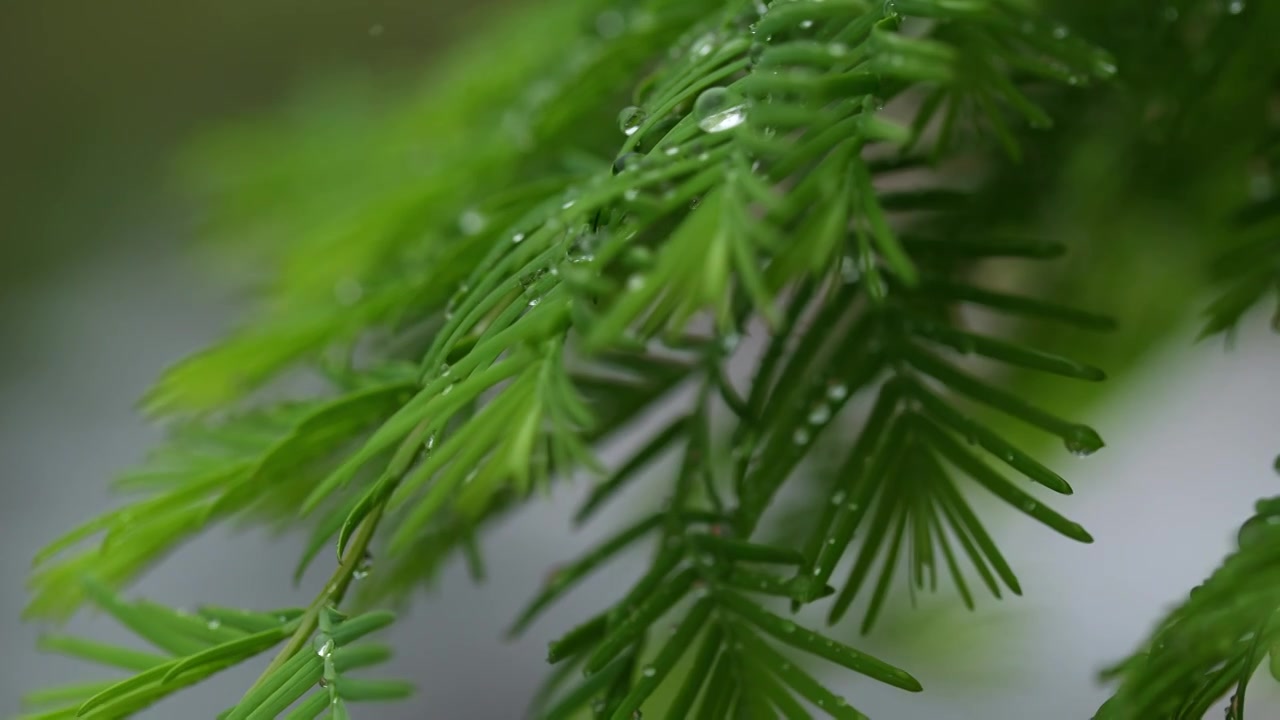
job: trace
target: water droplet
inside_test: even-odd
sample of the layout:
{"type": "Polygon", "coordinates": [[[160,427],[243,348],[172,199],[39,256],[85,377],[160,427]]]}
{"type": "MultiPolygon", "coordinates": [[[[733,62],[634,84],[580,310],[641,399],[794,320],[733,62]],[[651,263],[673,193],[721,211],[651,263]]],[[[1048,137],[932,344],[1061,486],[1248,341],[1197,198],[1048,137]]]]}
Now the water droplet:
{"type": "Polygon", "coordinates": [[[218,630],[221,626],[220,620],[216,619],[210,619],[207,623],[207,628],[210,630],[218,630]]]}
{"type": "Polygon", "coordinates": [[[822,571],[820,567],[815,567],[811,573],[815,576],[820,576],[822,571]]]}
{"type": "Polygon", "coordinates": [[[844,502],[847,496],[846,492],[842,489],[840,490],[836,490],[831,497],[830,502],[834,505],[838,505],[844,502]]]}
{"type": "Polygon", "coordinates": [[[629,291],[637,291],[643,287],[645,283],[645,279],[643,275],[637,274],[633,274],[628,278],[626,286],[629,291]]]}
{"type": "Polygon", "coordinates": [[[1093,429],[1086,426],[1075,426],[1064,440],[1064,445],[1071,454],[1079,457],[1083,457],[1091,455],[1104,446],[1103,440],[1093,429]]]}
{"type": "Polygon", "coordinates": [[[519,244],[525,240],[525,234],[521,232],[517,232],[512,236],[511,241],[512,244],[519,244]]]}
{"type": "Polygon", "coordinates": [[[634,201],[639,197],[639,193],[638,189],[631,188],[624,191],[623,196],[624,200],[629,201],[634,201]]]}
{"type": "Polygon", "coordinates": [[[807,445],[810,441],[811,437],[808,431],[803,428],[799,428],[794,431],[792,438],[793,442],[797,445],[807,445]]]}
{"type": "Polygon", "coordinates": [[[1031,512],[1035,511],[1038,506],[1038,503],[1032,500],[1027,500],[1022,503],[1021,508],[1026,512],[1031,512]]]}
{"type": "Polygon", "coordinates": [[[441,395],[445,395],[449,394],[452,390],[455,384],[451,384],[447,386],[442,390],[441,395]]]}
{"type": "Polygon", "coordinates": [[[643,123],[647,116],[646,112],[641,108],[637,106],[628,106],[619,113],[618,118],[619,128],[625,135],[630,136],[634,134],[643,123]]]}
{"type": "Polygon", "coordinates": [[[322,658],[329,658],[334,648],[334,643],[331,637],[320,635],[313,640],[313,646],[318,656],[322,658]]]}
{"type": "Polygon", "coordinates": [[[1245,2],[1242,0],[1231,0],[1227,5],[1227,12],[1231,15],[1239,15],[1245,10],[1245,2]]]}
{"type": "Polygon", "coordinates": [[[794,633],[797,628],[794,622],[788,621],[784,621],[781,626],[782,630],[787,633],[794,633]]]}
{"type": "Polygon", "coordinates": [[[629,152],[621,155],[616,158],[612,167],[612,171],[614,175],[631,170],[637,170],[644,156],[634,152],[629,152]]]}
{"type": "Polygon", "coordinates": [[[528,302],[528,307],[535,307],[541,303],[541,297],[532,297],[528,302]]]}
{"type": "Polygon", "coordinates": [[[840,696],[836,696],[834,699],[834,703],[836,707],[847,707],[847,701],[844,697],[840,696]]]}
{"type": "Polygon", "coordinates": [[[1265,535],[1268,524],[1262,516],[1255,516],[1246,521],[1240,528],[1237,535],[1237,543],[1239,548],[1243,549],[1251,546],[1255,544],[1265,535]]]}
{"type": "Polygon", "coordinates": [[[1067,38],[1070,33],[1068,28],[1063,25],[1056,25],[1052,31],[1052,35],[1055,39],[1062,40],[1067,38]]]}
{"type": "Polygon", "coordinates": [[[848,51],[848,48],[844,43],[834,42],[829,44],[827,48],[828,54],[834,57],[842,57],[846,55],[848,51]]]}
{"type": "Polygon", "coordinates": [[[807,418],[808,422],[813,425],[824,425],[831,417],[831,410],[826,404],[821,404],[812,409],[807,418]]]}
{"type": "Polygon", "coordinates": [[[624,33],[626,29],[626,20],[622,13],[613,10],[609,10],[600,13],[595,20],[595,25],[597,33],[604,39],[613,39],[618,37],[624,33]]]}
{"type": "Polygon", "coordinates": [[[338,303],[345,306],[351,306],[358,302],[363,296],[363,286],[359,281],[353,278],[348,277],[340,279],[335,283],[334,290],[334,296],[338,303]]]}
{"type": "Polygon", "coordinates": [[[800,28],[806,30],[813,28],[815,21],[807,19],[800,22],[799,25],[800,28]]]}
{"type": "Polygon", "coordinates": [[[746,105],[744,100],[722,87],[713,87],[702,92],[695,101],[693,112],[701,129],[706,132],[715,133],[726,131],[741,125],[746,120],[746,105]]]}
{"type": "Polygon", "coordinates": [[[631,719],[634,720],[642,720],[643,716],[642,711],[637,709],[632,712],[631,719]]]}
{"type": "Polygon", "coordinates": [[[366,550],[363,554],[360,563],[353,572],[352,577],[358,580],[366,578],[372,570],[373,564],[373,558],[371,553],[366,550]]]}
{"type": "Polygon", "coordinates": [[[701,197],[696,196],[691,199],[690,204],[690,209],[697,209],[701,202],[701,197]]]}
{"type": "Polygon", "coordinates": [[[716,48],[717,38],[713,33],[706,33],[698,38],[692,45],[690,51],[695,56],[700,57],[704,57],[710,54],[716,48]]]}
{"type": "Polygon", "coordinates": [[[729,333],[722,336],[720,342],[722,350],[726,353],[732,353],[738,346],[742,338],[737,333],[729,333]]]}
{"type": "Polygon", "coordinates": [[[577,200],[571,199],[562,202],[561,209],[566,210],[572,208],[575,204],[577,200]]]}
{"type": "Polygon", "coordinates": [[[656,669],[651,665],[643,668],[642,672],[643,676],[648,677],[654,677],[656,674],[656,669]]]}
{"type": "Polygon", "coordinates": [[[826,395],[833,402],[839,402],[845,399],[848,395],[848,390],[846,386],[839,383],[828,385],[826,395]]]}
{"type": "Polygon", "coordinates": [[[468,209],[461,214],[458,223],[460,228],[465,235],[475,235],[483,231],[488,222],[486,217],[476,209],[468,209]]]}

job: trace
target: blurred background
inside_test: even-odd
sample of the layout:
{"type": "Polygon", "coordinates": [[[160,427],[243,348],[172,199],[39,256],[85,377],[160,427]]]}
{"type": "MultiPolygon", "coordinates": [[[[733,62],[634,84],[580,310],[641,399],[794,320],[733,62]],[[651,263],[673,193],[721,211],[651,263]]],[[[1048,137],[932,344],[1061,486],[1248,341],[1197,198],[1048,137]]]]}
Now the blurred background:
{"type": "MultiPolygon", "coordinates": [[[[452,40],[485,22],[480,4],[397,0],[176,3],[134,0],[114,4],[21,0],[0,6],[0,490],[0,648],[0,717],[18,712],[20,694],[41,686],[99,677],[86,665],[37,654],[38,627],[20,623],[24,578],[33,552],[61,532],[104,508],[108,477],[140,458],[159,433],[139,420],[133,404],[163,368],[221,335],[245,309],[237,291],[191,250],[202,209],[173,177],[179,150],[208,128],[282,107],[306,88],[342,81],[393,88],[417,78],[452,40]]],[[[1274,372],[1278,341],[1260,315],[1247,322],[1230,353],[1214,342],[1193,345],[1194,318],[1168,322],[1158,343],[1114,372],[1109,395],[1087,412],[1110,445],[1095,457],[1045,456],[1078,490],[1058,507],[1093,531],[1097,544],[1078,547],[1006,513],[989,520],[1025,588],[1026,598],[998,603],[988,599],[972,614],[944,595],[912,611],[904,598],[875,635],[852,642],[913,670],[930,691],[910,697],[840,674],[829,679],[861,709],[878,718],[1087,719],[1105,697],[1095,672],[1134,649],[1162,610],[1205,577],[1234,543],[1234,532],[1258,497],[1275,494],[1279,479],[1270,472],[1280,428],[1280,376],[1274,372]]],[[[477,588],[456,565],[446,572],[434,593],[420,597],[393,638],[399,652],[394,674],[416,680],[421,690],[413,703],[363,710],[369,718],[517,719],[544,672],[545,643],[572,621],[615,597],[611,588],[639,567],[623,563],[574,595],[517,644],[504,643],[501,632],[550,567],[610,528],[608,514],[580,533],[568,532],[568,516],[587,488],[562,485],[550,500],[533,505],[485,539],[491,579],[477,588]]],[[[311,588],[292,589],[283,568],[292,568],[303,539],[218,532],[178,552],[141,583],[136,592],[181,607],[212,599],[222,604],[269,607],[309,601],[311,588]]],[[[251,680],[257,666],[220,677],[146,714],[148,718],[213,717],[251,680]]],[[[1280,717],[1280,692],[1265,681],[1251,688],[1250,707],[1262,717],[1280,717]]],[[[71,625],[103,639],[122,637],[102,619],[82,614],[71,625]]]]}

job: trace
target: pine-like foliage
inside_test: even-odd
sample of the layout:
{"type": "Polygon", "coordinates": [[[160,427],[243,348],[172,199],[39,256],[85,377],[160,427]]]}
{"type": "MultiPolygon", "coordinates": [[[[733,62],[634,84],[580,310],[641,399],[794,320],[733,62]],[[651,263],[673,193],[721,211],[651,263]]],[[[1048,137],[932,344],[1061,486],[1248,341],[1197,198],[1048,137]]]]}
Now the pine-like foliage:
{"type": "MultiPolygon", "coordinates": [[[[1104,372],[1026,338],[1115,329],[1112,319],[1003,281],[1034,276],[1078,244],[1037,236],[1019,204],[1035,205],[1039,186],[1003,202],[1025,156],[1053,156],[1050,125],[1082,126],[1091,93],[1125,93],[1138,104],[1187,96],[1186,86],[1137,71],[1113,86],[1117,60],[1038,6],[1018,0],[561,0],[511,12],[443,66],[431,84],[388,106],[354,93],[303,105],[287,123],[231,131],[200,147],[194,166],[214,209],[211,230],[269,269],[260,312],[226,340],[170,369],[145,400],[150,413],[170,419],[169,439],[118,485],[137,499],[60,537],[36,558],[29,615],[58,621],[92,602],[155,647],[146,652],[51,634],[45,648],[132,672],[126,679],[35,692],[29,718],[123,718],[223,669],[271,653],[262,677],[220,717],[231,719],[349,717],[348,703],[404,697],[406,684],[347,676],[388,656],[385,646],[354,642],[393,621],[385,610],[352,611],[349,589],[372,608],[400,602],[458,551],[480,572],[478,539],[495,520],[576,473],[595,476],[577,519],[583,523],[635,482],[659,485],[666,500],[553,574],[511,628],[518,634],[591,573],[638,544],[650,548],[649,567],[611,604],[569,629],[549,649],[555,670],[532,710],[537,718],[865,718],[796,662],[810,655],[910,692],[923,689],[907,671],[794,621],[787,613],[818,602],[836,622],[864,595],[863,631],[870,630],[896,587],[936,590],[940,573],[972,607],[977,587],[1020,595],[1018,579],[968,498],[982,491],[1071,540],[1093,542],[1088,532],[1028,491],[1031,482],[1065,496],[1072,487],[1022,439],[1026,427],[1087,456],[1104,446],[1095,430],[1053,409],[1010,379],[1044,375],[1096,383],[1104,372]],[[224,522],[307,528],[312,540],[294,575],[336,556],[336,569],[307,608],[264,611],[205,607],[190,615],[119,593],[159,560],[208,528],[224,522]],[[662,407],[677,412],[618,464],[601,463],[596,448],[662,407]],[[803,535],[766,534],[768,514],[786,485],[804,489],[803,535]],[[302,373],[324,389],[280,401],[280,382],[302,373]],[[818,448],[834,449],[834,473],[804,472],[818,448]],[[642,471],[666,455],[679,459],[671,477],[647,477],[642,471]]],[[[1120,666],[1121,688],[1099,718],[1198,718],[1233,686],[1241,718],[1247,677],[1280,639],[1274,499],[1241,532],[1241,550],[1160,628],[1147,651],[1120,666]]],[[[1261,3],[1122,3],[1142,53],[1191,45],[1212,76],[1231,42],[1278,25],[1261,3]]],[[[1280,282],[1280,205],[1265,197],[1223,228],[1238,248],[1223,256],[1208,332],[1225,331],[1280,282]]],[[[1141,121],[1193,147],[1197,121],[1185,104],[1141,121]]],[[[1252,156],[1277,161],[1274,139],[1252,156]]]]}

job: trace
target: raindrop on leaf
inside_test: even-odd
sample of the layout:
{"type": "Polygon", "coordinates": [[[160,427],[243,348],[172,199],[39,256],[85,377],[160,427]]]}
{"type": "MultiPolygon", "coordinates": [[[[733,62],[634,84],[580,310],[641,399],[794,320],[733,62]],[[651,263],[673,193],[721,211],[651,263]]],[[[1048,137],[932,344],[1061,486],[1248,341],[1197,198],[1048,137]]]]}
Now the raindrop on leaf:
{"type": "Polygon", "coordinates": [[[713,87],[702,92],[695,101],[693,112],[699,126],[704,132],[715,133],[726,131],[741,125],[746,120],[746,105],[745,100],[723,87],[713,87]]]}
{"type": "Polygon", "coordinates": [[[1078,457],[1083,457],[1091,455],[1104,446],[1103,440],[1094,430],[1085,426],[1075,426],[1064,440],[1064,445],[1069,452],[1078,457]]]}
{"type": "Polygon", "coordinates": [[[366,550],[363,554],[360,562],[352,574],[353,578],[358,580],[367,577],[371,572],[373,564],[373,558],[371,553],[366,550]]]}
{"type": "Polygon", "coordinates": [[[631,152],[622,154],[616,158],[613,164],[612,169],[614,175],[630,170],[637,169],[641,160],[643,159],[642,154],[631,152]]]}
{"type": "Polygon", "coordinates": [[[461,214],[458,222],[460,228],[465,235],[475,235],[483,231],[488,222],[486,217],[476,209],[468,209],[461,214]]]}
{"type": "Polygon", "coordinates": [[[318,635],[313,642],[313,646],[318,656],[322,658],[328,658],[331,654],[334,648],[334,643],[331,637],[323,635],[318,635]]]}
{"type": "Polygon", "coordinates": [[[635,106],[628,106],[619,113],[618,120],[619,128],[625,135],[630,136],[636,132],[647,117],[646,113],[642,108],[635,106]]]}

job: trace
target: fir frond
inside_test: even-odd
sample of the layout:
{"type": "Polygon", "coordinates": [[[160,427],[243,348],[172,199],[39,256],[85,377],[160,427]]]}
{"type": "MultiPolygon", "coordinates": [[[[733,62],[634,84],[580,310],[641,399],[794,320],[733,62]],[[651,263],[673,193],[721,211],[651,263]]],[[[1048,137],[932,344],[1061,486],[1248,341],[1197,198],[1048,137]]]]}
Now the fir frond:
{"type": "MultiPolygon", "coordinates": [[[[583,578],[638,542],[654,543],[653,562],[620,599],[552,644],[549,659],[587,672],[576,686],[560,673],[538,709],[543,718],[569,718],[586,706],[616,720],[634,718],[664,684],[674,691],[669,717],[808,716],[804,702],[835,718],[865,717],[787,658],[781,644],[911,692],[922,688],[908,672],[790,621],[769,606],[835,597],[830,617],[841,617],[884,550],[865,628],[882,608],[899,556],[907,555],[913,588],[935,583],[938,552],[970,604],[953,539],[994,594],[1019,583],[953,479],[962,475],[1053,530],[1083,543],[1091,537],[988,464],[988,455],[1031,481],[1068,495],[1067,481],[1006,439],[986,412],[1042,429],[1082,455],[1102,447],[1098,433],[1000,388],[985,370],[1029,369],[1074,380],[1101,381],[1101,369],[963,325],[956,311],[968,304],[1026,318],[1106,330],[1109,319],[1052,302],[983,288],[973,272],[994,257],[1053,258],[1062,248],[971,221],[966,191],[945,185],[932,165],[958,156],[962,140],[1020,155],[1020,124],[1047,126],[1051,119],[1028,90],[1034,84],[1083,85],[1116,72],[1110,56],[1014,0],[803,0],[763,3],[653,0],[619,11],[609,2],[571,0],[522,14],[480,43],[507,48],[501,69],[477,82],[473,49],[431,89],[382,115],[357,103],[349,120],[375,140],[359,153],[333,158],[335,173],[313,165],[315,134],[252,136],[245,147],[282,142],[286,162],[248,175],[255,188],[280,188],[298,212],[280,226],[231,201],[225,224],[303,238],[265,251],[274,270],[262,315],[228,340],[172,368],[146,399],[150,412],[185,417],[153,464],[124,481],[148,497],[69,533],[38,558],[32,613],[61,618],[80,605],[80,579],[90,568],[102,578],[89,595],[162,652],[158,657],[56,637],[47,646],[140,673],[111,687],[86,686],[47,694],[87,717],[123,717],[180,687],[283,644],[260,678],[224,718],[347,716],[347,702],[404,696],[408,686],[349,678],[345,671],[386,655],[348,643],[392,621],[384,610],[348,617],[337,609],[376,551],[381,560],[365,594],[394,603],[459,549],[482,575],[477,534],[555,480],[585,469],[605,474],[578,514],[585,521],[663,452],[682,453],[668,502],[558,572],[514,624],[518,633],[583,578]],[[312,534],[296,576],[336,539],[337,569],[308,607],[277,616],[225,609],[200,619],[112,595],[173,547],[217,521],[311,522],[312,534]],[[837,417],[856,396],[878,395],[802,549],[761,540],[758,528],[781,488],[797,479],[819,436],[845,432],[837,417]],[[696,399],[612,473],[598,467],[593,448],[684,385],[696,399]],[[253,395],[287,370],[320,369],[336,388],[327,398],[269,406],[253,395]],[[725,370],[745,332],[760,325],[768,335],[751,385],[740,392],[725,370]],[[598,20],[603,9],[622,25],[557,48],[538,35],[598,20]],[[451,139],[410,173],[396,157],[419,132],[451,139]],[[870,526],[848,581],[836,589],[828,581],[858,529],[870,526]],[[624,106],[567,102],[578,95],[608,98],[647,71],[624,106]],[[732,458],[721,458],[712,417],[732,415],[732,458]],[[55,563],[57,554],[103,532],[98,548],[55,563]],[[886,189],[895,172],[922,172],[912,191],[886,189]],[[676,621],[670,637],[656,628],[668,616],[676,621]]],[[[230,177],[243,167],[235,136],[209,149],[230,177]]]]}

